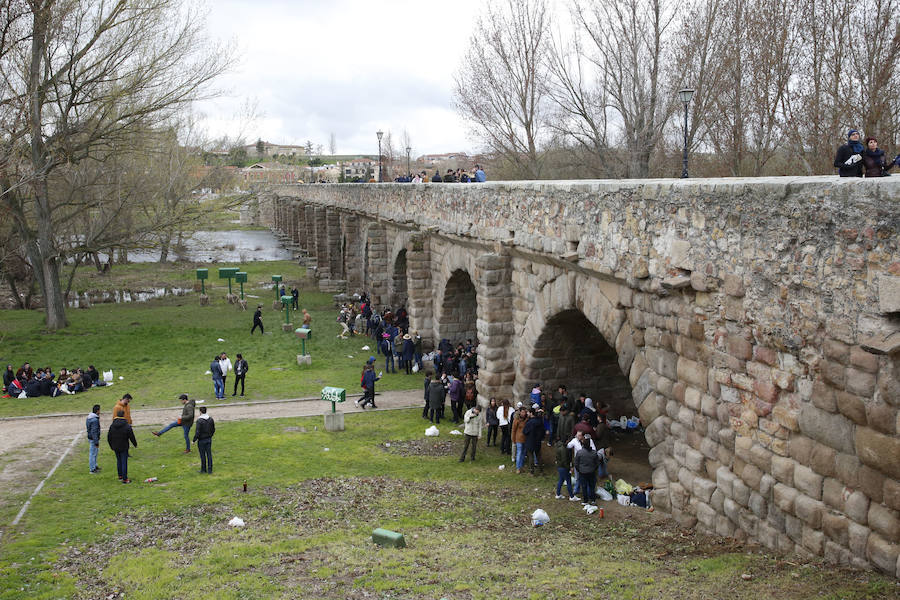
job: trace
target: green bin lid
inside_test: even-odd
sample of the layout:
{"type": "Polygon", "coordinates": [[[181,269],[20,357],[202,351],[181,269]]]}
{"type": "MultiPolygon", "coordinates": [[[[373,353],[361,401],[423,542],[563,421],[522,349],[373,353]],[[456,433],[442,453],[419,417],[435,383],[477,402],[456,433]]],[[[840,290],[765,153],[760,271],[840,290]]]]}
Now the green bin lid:
{"type": "Polygon", "coordinates": [[[196,269],[196,275],[197,279],[207,279],[208,277],[208,269],[206,268],[200,268],[196,269]]]}
{"type": "Polygon", "coordinates": [[[227,268],[218,268],[218,275],[220,279],[228,279],[233,278],[239,269],[232,267],[227,268]]]}
{"type": "Polygon", "coordinates": [[[332,402],[345,402],[346,398],[346,390],[342,388],[327,386],[322,389],[322,400],[332,402]]]}
{"type": "Polygon", "coordinates": [[[272,281],[275,282],[281,282],[282,280],[282,275],[272,275],[272,281]]]}
{"type": "Polygon", "coordinates": [[[239,283],[243,283],[248,281],[246,272],[240,272],[240,271],[235,273],[235,281],[239,283]]]}

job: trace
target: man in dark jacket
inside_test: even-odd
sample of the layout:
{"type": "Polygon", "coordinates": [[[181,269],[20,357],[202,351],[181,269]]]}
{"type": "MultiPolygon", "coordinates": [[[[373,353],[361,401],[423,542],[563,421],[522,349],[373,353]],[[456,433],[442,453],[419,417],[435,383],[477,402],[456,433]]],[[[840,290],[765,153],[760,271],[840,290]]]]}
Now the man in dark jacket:
{"type": "MultiPolygon", "coordinates": [[[[446,389],[438,377],[432,377],[428,389],[428,417],[431,422],[438,424],[442,415],[445,399],[446,389]]],[[[433,374],[429,371],[428,374],[430,378],[433,374]]]]}
{"type": "Polygon", "coordinates": [[[215,355],[210,364],[210,372],[214,388],[214,392],[216,399],[224,399],[225,395],[224,380],[225,373],[222,372],[222,368],[219,361],[220,355],[215,355]]]}
{"type": "Polygon", "coordinates": [[[600,465],[600,458],[596,450],[591,447],[591,436],[585,435],[583,441],[582,448],[577,451],[574,458],[574,465],[579,477],[579,480],[584,502],[589,503],[595,499],[595,494],[597,471],[600,465]]]}
{"type": "Polygon", "coordinates": [[[89,465],[90,473],[96,473],[100,471],[97,461],[99,451],[100,437],[100,425],[99,421],[100,405],[96,404],[92,407],[92,412],[87,416],[86,425],[87,438],[89,442],[89,465]]]}
{"type": "Polygon", "coordinates": [[[244,383],[246,374],[249,369],[249,366],[247,362],[239,352],[236,356],[236,360],[234,366],[235,379],[234,384],[233,397],[237,392],[238,382],[240,382],[241,388],[240,396],[244,396],[244,383]]]}
{"type": "Polygon", "coordinates": [[[261,317],[262,316],[261,309],[262,305],[258,305],[256,310],[253,316],[253,325],[251,329],[251,336],[257,327],[259,327],[262,335],[264,332],[264,328],[263,323],[261,317]]]}
{"type": "Polygon", "coordinates": [[[110,448],[115,452],[116,458],[118,476],[122,483],[126,484],[131,482],[127,475],[127,464],[129,445],[129,441],[136,448],[137,444],[132,427],[124,418],[124,410],[118,409],[109,429],[107,438],[110,448]]]}
{"type": "Polygon", "coordinates": [[[459,423],[463,416],[462,406],[463,404],[463,386],[462,381],[457,377],[452,375],[450,376],[449,393],[451,406],[454,423],[459,423]]]}
{"type": "Polygon", "coordinates": [[[181,394],[179,398],[183,406],[181,417],[172,422],[161,430],[152,432],[154,436],[158,437],[173,428],[180,425],[183,429],[184,436],[186,447],[184,453],[190,453],[190,438],[189,433],[194,420],[195,412],[195,400],[189,400],[187,394],[181,394]]]}
{"type": "Polygon", "coordinates": [[[528,413],[529,418],[524,427],[523,432],[525,436],[525,449],[526,461],[530,456],[529,465],[531,474],[534,475],[535,467],[539,467],[543,474],[543,466],[540,462],[540,458],[541,442],[545,435],[545,431],[542,414],[532,408],[528,413]]]}
{"type": "Polygon", "coordinates": [[[359,406],[364,409],[367,403],[371,403],[373,409],[378,407],[374,403],[375,391],[375,382],[380,379],[380,376],[376,376],[374,369],[374,364],[367,364],[362,376],[362,386],[364,389],[364,394],[361,402],[359,406]]]}
{"type": "Polygon", "coordinates": [[[863,177],[863,170],[862,155],[864,148],[860,140],[860,133],[855,129],[848,130],[848,142],[838,148],[834,161],[834,167],[838,168],[839,177],[863,177]]]}
{"type": "Polygon", "coordinates": [[[213,468],[211,449],[212,438],[215,433],[215,427],[214,420],[207,413],[207,407],[201,406],[199,410],[201,414],[197,420],[197,424],[195,430],[194,441],[197,445],[201,461],[200,473],[213,473],[213,468]]]}

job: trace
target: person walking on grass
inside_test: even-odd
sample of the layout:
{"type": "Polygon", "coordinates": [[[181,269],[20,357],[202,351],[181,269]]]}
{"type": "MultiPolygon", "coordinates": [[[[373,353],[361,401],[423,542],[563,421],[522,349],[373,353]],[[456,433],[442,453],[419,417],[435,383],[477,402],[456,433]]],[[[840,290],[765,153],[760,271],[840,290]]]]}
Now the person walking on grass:
{"type": "Polygon", "coordinates": [[[234,371],[235,375],[234,388],[232,396],[236,396],[238,385],[240,382],[241,390],[240,396],[244,397],[244,383],[246,374],[249,370],[249,366],[246,360],[242,356],[239,352],[236,356],[236,361],[234,365],[234,371]]]}
{"type": "Polygon", "coordinates": [[[258,305],[256,310],[253,316],[253,325],[251,329],[251,336],[257,327],[259,327],[262,335],[264,335],[264,328],[262,320],[262,313],[261,311],[262,305],[258,305]]]}
{"type": "Polygon", "coordinates": [[[137,444],[132,427],[125,419],[123,410],[118,409],[108,431],[107,440],[110,447],[114,452],[116,456],[117,471],[118,477],[124,485],[132,481],[128,479],[127,466],[128,459],[129,441],[136,449],[137,444]]]}
{"type": "Polygon", "coordinates": [[[90,473],[96,473],[101,470],[97,463],[100,441],[100,424],[99,420],[100,408],[100,404],[94,404],[92,411],[87,417],[86,422],[87,438],[89,442],[89,465],[90,473]]]}
{"type": "Polygon", "coordinates": [[[183,430],[184,438],[186,446],[184,453],[188,453],[191,451],[190,444],[190,438],[189,433],[195,417],[195,401],[189,399],[187,394],[181,394],[179,398],[183,406],[180,418],[172,422],[161,430],[152,432],[154,436],[159,437],[171,429],[177,426],[181,426],[183,430]]]}
{"type": "Polygon", "coordinates": [[[197,446],[201,461],[201,467],[200,472],[205,473],[212,474],[213,468],[211,449],[212,438],[215,433],[215,424],[213,418],[207,414],[207,408],[202,405],[199,409],[201,414],[198,418],[193,439],[197,446]]]}
{"type": "Polygon", "coordinates": [[[467,451],[471,446],[471,461],[475,460],[477,441],[481,434],[484,421],[480,414],[480,407],[476,406],[466,411],[463,418],[464,424],[465,444],[461,455],[458,462],[464,462],[467,451]]]}

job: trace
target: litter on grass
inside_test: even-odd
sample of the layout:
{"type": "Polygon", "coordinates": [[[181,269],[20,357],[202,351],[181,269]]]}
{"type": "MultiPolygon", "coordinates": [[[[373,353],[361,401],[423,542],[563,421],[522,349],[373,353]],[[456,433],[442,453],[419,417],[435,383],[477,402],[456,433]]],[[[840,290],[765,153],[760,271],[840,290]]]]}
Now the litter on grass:
{"type": "Polygon", "coordinates": [[[541,526],[549,522],[550,518],[548,514],[542,509],[537,509],[532,513],[531,517],[532,525],[535,527],[541,526]]]}
{"type": "Polygon", "coordinates": [[[505,465],[502,464],[498,466],[498,470],[503,470],[505,469],[505,465]]]}
{"type": "Polygon", "coordinates": [[[233,527],[243,527],[245,524],[244,520],[236,516],[235,515],[227,524],[233,527]]]}
{"type": "Polygon", "coordinates": [[[325,447],[324,446],[323,451],[327,452],[331,450],[329,449],[331,448],[325,447]]]}
{"type": "Polygon", "coordinates": [[[370,350],[370,347],[368,345],[361,347],[361,350],[370,350]]]}
{"type": "Polygon", "coordinates": [[[425,430],[425,435],[431,437],[437,436],[439,435],[439,431],[437,427],[432,425],[433,426],[431,426],[425,430]]]}
{"type": "Polygon", "coordinates": [[[219,342],[223,342],[226,341],[222,338],[218,338],[217,341],[219,342]]]}
{"type": "Polygon", "coordinates": [[[449,432],[452,435],[461,435],[463,434],[459,431],[454,429],[449,432]]]}

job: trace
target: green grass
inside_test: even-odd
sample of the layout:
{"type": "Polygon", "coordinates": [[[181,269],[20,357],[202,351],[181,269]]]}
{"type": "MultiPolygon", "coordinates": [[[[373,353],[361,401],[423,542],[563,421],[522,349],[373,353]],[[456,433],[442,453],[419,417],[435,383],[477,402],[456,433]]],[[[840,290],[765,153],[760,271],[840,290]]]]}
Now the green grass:
{"type": "Polygon", "coordinates": [[[220,423],[214,443],[215,474],[206,477],[197,473],[197,454],[182,455],[179,436],[152,438],[146,428],[138,430],[139,445],[129,465],[133,485],[117,484],[110,450],[103,448],[100,476],[85,473],[86,448],[80,445],[38,495],[20,526],[7,530],[0,556],[0,598],[96,598],[123,591],[126,598],[346,598],[351,597],[500,598],[754,598],[882,598],[897,597],[897,583],[879,575],[824,567],[816,563],[801,567],[736,544],[679,530],[670,522],[636,509],[611,510],[605,520],[585,517],[577,504],[552,500],[550,477],[534,479],[496,470],[501,459],[495,449],[480,449],[477,462],[458,463],[455,456],[400,455],[384,447],[386,441],[422,439],[423,422],[417,410],[347,414],[347,432],[321,432],[321,417],[246,423],[220,423]],[[409,546],[404,549],[379,549],[370,543],[371,530],[379,526],[403,532],[409,546]],[[551,514],[551,524],[539,529],[530,528],[529,513],[539,505],[551,514]],[[228,527],[226,521],[237,514],[248,523],[242,530],[228,527]],[[157,484],[137,483],[150,475],[160,478],[157,484]]]}
{"type": "MultiPolygon", "coordinates": [[[[288,261],[240,265],[249,273],[245,292],[261,298],[249,299],[246,313],[224,301],[225,281],[211,279],[210,306],[200,307],[197,293],[143,303],[98,304],[89,309],[69,309],[70,327],[54,333],[44,330],[42,311],[2,311],[3,324],[0,365],[12,364],[17,367],[27,360],[34,366],[51,366],[57,374],[60,368],[96,366],[98,370],[113,369],[115,379],[113,387],[96,388],[82,394],[26,399],[0,399],[0,416],[74,412],[87,413],[95,402],[108,410],[123,393],[133,394],[133,408],[177,406],[177,396],[183,392],[198,398],[213,398],[210,376],[205,374],[214,354],[225,350],[233,361],[236,353],[242,353],[249,363],[246,399],[251,400],[316,396],[324,385],[343,387],[353,394],[357,391],[361,367],[367,357],[376,353],[360,349],[366,345],[374,347],[370,338],[336,339],[339,328],[331,295],[303,289],[300,304],[312,314],[313,339],[307,342],[313,365],[297,366],[296,357],[300,352],[300,341],[291,333],[282,332],[283,312],[272,311],[274,295],[270,281],[272,273],[282,274],[289,285],[302,279],[306,270],[288,261]],[[257,303],[262,304],[266,335],[250,334],[253,310],[257,303]]],[[[121,277],[140,279],[144,274],[155,273],[159,279],[175,280],[187,286],[195,273],[173,265],[160,270],[147,265],[129,265],[121,277]]],[[[421,376],[400,374],[387,376],[379,382],[379,390],[411,389],[421,385],[421,376]]],[[[301,319],[291,315],[295,327],[299,327],[301,319]]]]}

